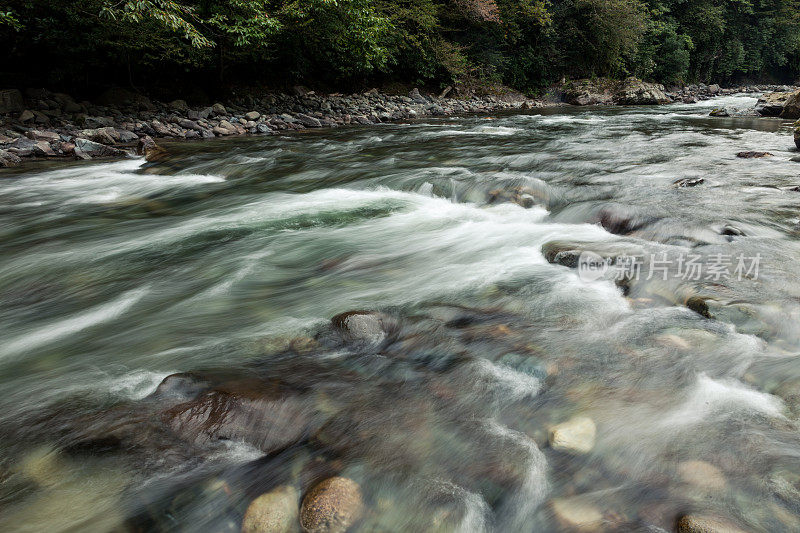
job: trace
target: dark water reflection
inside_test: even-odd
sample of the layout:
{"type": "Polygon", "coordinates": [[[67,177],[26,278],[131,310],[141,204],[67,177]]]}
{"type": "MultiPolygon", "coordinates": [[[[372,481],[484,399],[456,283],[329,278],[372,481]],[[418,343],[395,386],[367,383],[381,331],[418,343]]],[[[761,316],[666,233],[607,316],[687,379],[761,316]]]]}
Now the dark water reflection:
{"type": "Polygon", "coordinates": [[[796,418],[800,401],[798,246],[800,179],[788,122],[768,119],[706,117],[712,105],[753,105],[751,98],[732,97],[699,105],[640,108],[550,110],[535,114],[449,119],[207,143],[169,145],[170,158],[157,164],[131,161],[42,167],[4,173],[0,199],[0,526],[12,531],[121,530],[238,531],[249,501],[279,485],[293,485],[300,495],[326,476],[341,475],[359,482],[367,508],[355,531],[454,531],[669,530],[683,512],[715,513],[754,531],[800,530],[800,443],[796,418]],[[563,258],[586,249],[607,257],[620,251],[671,258],[670,280],[653,276],[626,283],[582,278],[563,258]],[[674,276],[678,259],[687,255],[760,258],[758,277],[687,280],[674,276]],[[331,324],[330,317],[354,309],[379,311],[383,329],[361,338],[331,324]],[[595,434],[572,447],[550,443],[549,429],[564,423],[593,425],[595,434]],[[741,160],[736,153],[768,150],[774,157],[741,160]],[[675,187],[676,179],[703,179],[694,187],[675,187]]]}

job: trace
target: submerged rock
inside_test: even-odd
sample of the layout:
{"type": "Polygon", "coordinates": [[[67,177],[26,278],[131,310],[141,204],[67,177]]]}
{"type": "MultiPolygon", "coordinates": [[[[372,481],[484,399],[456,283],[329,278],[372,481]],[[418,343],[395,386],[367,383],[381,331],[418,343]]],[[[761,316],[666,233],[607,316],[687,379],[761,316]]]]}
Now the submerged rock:
{"type": "Polygon", "coordinates": [[[303,501],[300,516],[300,522],[303,529],[309,533],[343,533],[356,522],[360,519],[364,511],[364,504],[360,486],[354,481],[348,478],[340,477],[332,477],[321,482],[312,488],[306,495],[303,501]]]}
{"type": "Polygon", "coordinates": [[[799,120],[793,124],[793,135],[795,144],[799,150],[800,148],[800,120],[799,120]]]}
{"type": "Polygon", "coordinates": [[[692,460],[681,462],[677,467],[677,472],[681,480],[685,483],[700,489],[712,491],[722,491],[727,485],[724,475],[720,469],[710,463],[703,461],[692,460]]]}
{"type": "Polygon", "coordinates": [[[588,417],[578,416],[560,424],[551,427],[548,432],[549,436],[549,444],[554,449],[571,453],[582,454],[590,452],[594,447],[596,435],[596,427],[594,421],[588,417]]]}
{"type": "Polygon", "coordinates": [[[603,514],[601,510],[590,503],[579,497],[574,497],[570,498],[558,498],[551,501],[549,506],[555,520],[561,528],[571,531],[579,531],[583,532],[598,531],[601,529],[603,522],[603,514]]]}
{"type": "Polygon", "coordinates": [[[293,487],[284,484],[267,493],[263,494],[251,502],[245,513],[241,529],[242,533],[287,533],[298,530],[298,514],[299,492],[293,487]]]}
{"type": "Polygon", "coordinates": [[[389,336],[395,332],[397,328],[397,323],[393,318],[383,313],[367,311],[350,311],[334,316],[331,320],[334,327],[343,334],[346,341],[359,341],[377,344],[383,341],[389,336]]]}
{"type": "Polygon", "coordinates": [[[222,440],[243,441],[267,453],[282,449],[300,441],[310,433],[313,416],[301,396],[280,390],[280,385],[258,380],[228,383],[223,387],[201,393],[198,397],[170,408],[161,414],[161,420],[170,431],[184,441],[199,446],[205,446],[222,440]]]}
{"type": "Polygon", "coordinates": [[[678,521],[676,529],[678,533],[747,533],[746,531],[735,524],[725,519],[719,517],[708,515],[699,515],[691,514],[682,516],[678,521]]]}

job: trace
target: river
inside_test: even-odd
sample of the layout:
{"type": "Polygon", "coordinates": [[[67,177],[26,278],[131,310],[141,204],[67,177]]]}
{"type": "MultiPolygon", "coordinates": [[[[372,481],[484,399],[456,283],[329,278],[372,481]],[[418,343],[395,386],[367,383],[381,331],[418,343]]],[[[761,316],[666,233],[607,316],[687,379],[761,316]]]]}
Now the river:
{"type": "Polygon", "coordinates": [[[0,529],[7,531],[238,531],[249,501],[279,484],[293,484],[301,491],[331,472],[359,482],[366,509],[353,531],[464,531],[669,530],[682,513],[714,514],[752,531],[797,531],[800,527],[800,351],[800,210],[800,170],[788,123],[777,119],[707,117],[713,106],[754,106],[755,97],[732,96],[690,105],[561,109],[412,122],[200,143],[170,144],[166,160],[33,165],[0,174],[0,529]],[[209,383],[233,397],[258,403],[224,431],[187,435],[167,416],[209,383]],[[551,249],[651,257],[639,279],[620,283],[543,253],[551,249]],[[375,342],[349,342],[330,318],[351,310],[380,311],[387,332],[375,342]],[[553,443],[552,428],[562,423],[591,425],[571,448],[553,443]],[[195,372],[177,391],[153,394],[166,375],[195,372]],[[696,254],[705,270],[697,280],[684,274],[682,261],[696,254]],[[773,157],[742,159],[740,151],[770,151],[773,157]],[[653,254],[671,262],[661,280],[653,254]],[[730,267],[714,275],[711,262],[730,267]]]}

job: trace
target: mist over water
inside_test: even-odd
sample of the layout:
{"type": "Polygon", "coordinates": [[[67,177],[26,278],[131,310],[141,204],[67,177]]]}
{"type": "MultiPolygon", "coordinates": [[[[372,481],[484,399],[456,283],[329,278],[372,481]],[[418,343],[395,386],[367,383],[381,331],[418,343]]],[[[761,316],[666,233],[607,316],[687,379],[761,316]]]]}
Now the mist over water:
{"type": "Polygon", "coordinates": [[[0,174],[0,527],[8,531],[128,530],[239,531],[244,510],[254,497],[284,483],[304,491],[325,475],[338,474],[359,482],[367,509],[354,531],[567,531],[577,526],[606,531],[671,531],[676,518],[686,512],[717,514],[755,532],[800,530],[800,329],[800,212],[800,168],[787,121],[759,118],[709,118],[712,107],[755,105],[755,98],[735,96],[689,105],[544,110],[538,113],[441,119],[244,139],[166,145],[171,157],[156,164],[133,160],[84,164],[48,164],[0,174]],[[623,285],[607,278],[585,279],[578,270],[545,254],[553,249],[654,254],[760,258],[758,276],[662,280],[657,276],[623,285]],[[197,385],[156,390],[165,376],[192,371],[204,384],[248,405],[244,421],[211,438],[187,436],[167,421],[197,385]],[[329,322],[336,314],[354,310],[380,311],[392,330],[376,342],[351,342],[329,322]],[[586,417],[597,429],[588,450],[568,450],[552,444],[551,427],[586,417]],[[737,159],[740,151],[770,151],[772,158],[737,159]],[[694,187],[676,187],[676,180],[702,178],[694,187]]]}

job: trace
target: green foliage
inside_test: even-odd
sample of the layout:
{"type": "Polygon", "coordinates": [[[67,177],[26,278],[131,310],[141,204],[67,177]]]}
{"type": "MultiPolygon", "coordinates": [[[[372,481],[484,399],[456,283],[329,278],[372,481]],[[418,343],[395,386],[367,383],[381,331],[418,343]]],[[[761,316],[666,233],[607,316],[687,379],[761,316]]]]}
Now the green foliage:
{"type": "Polygon", "coordinates": [[[573,78],[598,76],[623,77],[631,74],[665,83],[725,81],[746,77],[791,80],[800,74],[800,0],[60,0],[16,0],[10,5],[0,4],[0,41],[9,54],[3,71],[39,76],[36,83],[64,84],[135,83],[151,84],[193,78],[285,84],[303,82],[350,86],[393,80],[441,86],[466,79],[501,82],[532,91],[564,76],[573,78]]]}

